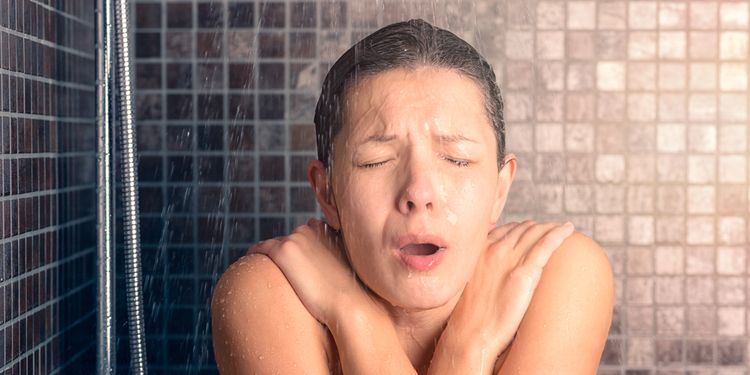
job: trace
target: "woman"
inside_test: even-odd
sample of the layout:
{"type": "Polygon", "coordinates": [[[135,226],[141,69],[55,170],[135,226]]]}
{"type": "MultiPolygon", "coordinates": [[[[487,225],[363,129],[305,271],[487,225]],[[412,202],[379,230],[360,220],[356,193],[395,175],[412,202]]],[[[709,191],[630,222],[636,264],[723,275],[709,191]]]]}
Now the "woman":
{"type": "Polygon", "coordinates": [[[468,44],[451,33],[416,19],[382,28],[356,44],[337,61],[327,75],[315,114],[319,158],[309,164],[308,176],[327,223],[311,220],[288,236],[260,242],[225,272],[215,290],[212,306],[214,345],[219,370],[224,374],[268,373],[431,374],[595,374],[611,321],[613,286],[611,269],[605,253],[590,239],[573,231],[572,224],[522,222],[496,226],[517,167],[514,156],[505,152],[502,104],[492,67],[468,44]]]}

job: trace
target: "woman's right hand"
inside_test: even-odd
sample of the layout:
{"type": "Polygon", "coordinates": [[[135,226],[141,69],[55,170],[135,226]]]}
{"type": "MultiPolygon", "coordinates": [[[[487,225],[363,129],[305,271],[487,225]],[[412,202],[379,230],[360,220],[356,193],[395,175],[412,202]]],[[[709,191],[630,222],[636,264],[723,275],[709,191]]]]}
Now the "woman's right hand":
{"type": "Polygon", "coordinates": [[[547,223],[538,224],[532,221],[526,221],[522,223],[509,223],[492,229],[488,234],[487,247],[478,260],[474,273],[465,288],[449,320],[444,334],[452,335],[453,343],[464,342],[472,342],[474,348],[479,348],[488,359],[496,358],[509,347],[528,308],[544,267],[553,253],[574,231],[573,224],[547,223]]]}
{"type": "Polygon", "coordinates": [[[298,226],[290,235],[261,241],[250,249],[249,253],[261,253],[270,257],[283,273],[310,314],[323,324],[331,328],[331,324],[336,324],[340,315],[352,311],[353,304],[367,311],[379,311],[367,292],[358,282],[346,258],[342,243],[321,220],[310,219],[307,224],[298,226]]]}

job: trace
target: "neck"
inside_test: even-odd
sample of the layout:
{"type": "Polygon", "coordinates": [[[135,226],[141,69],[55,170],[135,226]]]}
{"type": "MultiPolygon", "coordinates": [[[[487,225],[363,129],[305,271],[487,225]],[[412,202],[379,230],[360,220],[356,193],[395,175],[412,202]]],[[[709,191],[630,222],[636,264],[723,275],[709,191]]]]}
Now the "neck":
{"type": "Polygon", "coordinates": [[[460,292],[443,305],[427,309],[411,309],[393,306],[386,301],[381,300],[392,321],[402,347],[419,374],[426,373],[437,343],[460,297],[460,292]]]}

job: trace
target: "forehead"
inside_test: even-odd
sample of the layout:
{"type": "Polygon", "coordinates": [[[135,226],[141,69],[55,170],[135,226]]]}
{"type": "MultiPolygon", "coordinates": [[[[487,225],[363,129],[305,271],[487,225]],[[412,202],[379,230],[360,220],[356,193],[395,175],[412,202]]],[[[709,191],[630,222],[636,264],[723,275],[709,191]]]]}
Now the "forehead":
{"type": "Polygon", "coordinates": [[[451,69],[425,66],[411,69],[402,68],[390,70],[367,77],[354,84],[346,93],[344,109],[344,126],[341,132],[353,137],[372,127],[388,127],[414,123],[450,126],[459,125],[463,128],[474,126],[491,126],[485,108],[485,99],[479,85],[473,79],[451,69]]]}

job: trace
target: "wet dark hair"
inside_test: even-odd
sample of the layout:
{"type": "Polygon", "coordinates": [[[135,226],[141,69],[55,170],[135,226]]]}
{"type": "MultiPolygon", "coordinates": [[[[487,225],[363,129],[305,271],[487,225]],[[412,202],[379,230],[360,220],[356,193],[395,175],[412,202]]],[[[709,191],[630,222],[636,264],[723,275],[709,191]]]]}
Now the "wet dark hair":
{"type": "Polygon", "coordinates": [[[487,61],[469,44],[451,32],[434,26],[421,19],[413,19],[383,27],[358,42],[343,54],[332,66],[326,76],[316,108],[314,122],[316,127],[318,158],[328,169],[332,156],[332,147],[334,138],[343,127],[344,103],[348,90],[363,78],[398,68],[414,68],[422,66],[431,66],[450,69],[470,78],[480,86],[485,98],[485,108],[496,136],[498,169],[502,168],[505,155],[503,103],[494,71],[487,61]]]}

